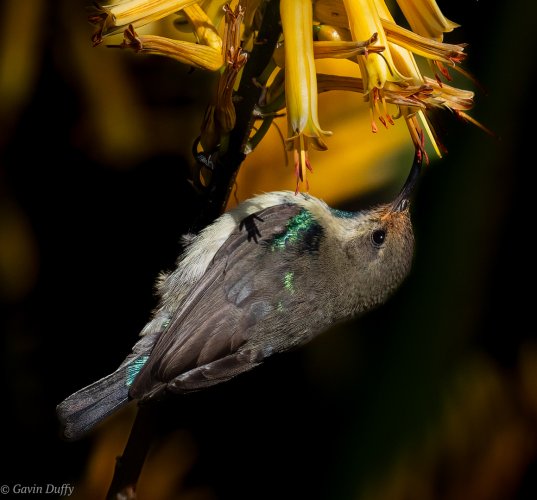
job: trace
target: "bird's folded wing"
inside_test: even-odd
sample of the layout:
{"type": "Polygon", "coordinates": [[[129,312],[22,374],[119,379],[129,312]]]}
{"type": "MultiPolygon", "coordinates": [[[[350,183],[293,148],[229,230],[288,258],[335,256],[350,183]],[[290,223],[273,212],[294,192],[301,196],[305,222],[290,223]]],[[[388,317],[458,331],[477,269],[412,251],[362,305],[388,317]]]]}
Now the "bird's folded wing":
{"type": "MultiPolygon", "coordinates": [[[[271,207],[251,215],[233,232],[219,250],[205,273],[193,287],[180,310],[175,312],[167,328],[156,342],[149,359],[131,386],[130,396],[137,399],[146,399],[159,393],[165,388],[173,392],[185,392],[202,388],[228,379],[255,366],[271,352],[278,349],[278,345],[262,344],[249,342],[254,326],[264,321],[270,321],[278,308],[292,307],[293,294],[284,288],[282,271],[291,268],[298,252],[306,250],[300,242],[306,242],[310,251],[313,237],[295,238],[293,244],[274,246],[289,231],[288,222],[298,216],[303,209],[298,205],[286,204],[271,207]]],[[[303,232],[303,236],[318,230],[317,224],[310,224],[303,232]]]]}

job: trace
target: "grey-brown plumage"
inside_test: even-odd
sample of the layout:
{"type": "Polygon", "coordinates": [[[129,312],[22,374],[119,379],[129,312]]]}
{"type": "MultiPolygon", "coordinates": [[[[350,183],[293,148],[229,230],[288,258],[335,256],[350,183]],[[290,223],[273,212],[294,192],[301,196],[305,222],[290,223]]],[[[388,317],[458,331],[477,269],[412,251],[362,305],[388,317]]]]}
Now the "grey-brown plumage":
{"type": "Polygon", "coordinates": [[[330,209],[325,203],[313,197],[285,192],[269,193],[249,200],[224,215],[192,239],[174,271],[161,276],[156,287],[161,299],[152,319],[146,326],[132,352],[115,372],[70,396],[58,406],[57,411],[68,440],[78,438],[101,420],[131,399],[148,402],[170,393],[175,394],[199,390],[227,380],[256,366],[271,354],[288,350],[306,342],[332,324],[365,311],[385,301],[409,272],[413,253],[413,235],[408,206],[408,199],[421,165],[421,154],[417,154],[408,181],[395,202],[358,213],[342,212],[330,209]]]}

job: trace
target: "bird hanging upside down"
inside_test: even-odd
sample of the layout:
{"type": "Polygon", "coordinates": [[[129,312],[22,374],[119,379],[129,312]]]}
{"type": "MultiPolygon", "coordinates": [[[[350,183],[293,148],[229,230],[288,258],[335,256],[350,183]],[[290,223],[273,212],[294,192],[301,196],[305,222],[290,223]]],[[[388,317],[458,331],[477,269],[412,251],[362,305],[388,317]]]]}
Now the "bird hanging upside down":
{"type": "Polygon", "coordinates": [[[394,202],[356,213],[334,210],[315,197],[287,192],[272,192],[248,200],[226,213],[191,239],[175,270],[158,278],[157,289],[160,300],[152,318],[142,330],[140,340],[116,371],[71,395],[56,408],[67,439],[77,439],[106,417],[134,398],[145,403],[157,400],[166,395],[196,391],[228,380],[262,363],[267,356],[294,348],[310,340],[334,323],[354,316],[384,302],[410,271],[414,242],[409,210],[409,199],[420,172],[422,160],[421,151],[417,151],[411,171],[402,190],[394,202]]]}

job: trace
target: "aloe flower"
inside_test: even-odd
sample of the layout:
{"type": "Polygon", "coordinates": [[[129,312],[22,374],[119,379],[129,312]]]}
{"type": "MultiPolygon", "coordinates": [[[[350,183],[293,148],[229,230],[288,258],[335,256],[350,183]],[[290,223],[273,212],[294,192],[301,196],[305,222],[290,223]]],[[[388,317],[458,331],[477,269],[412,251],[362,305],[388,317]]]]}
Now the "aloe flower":
{"type": "MultiPolygon", "coordinates": [[[[398,119],[405,120],[414,146],[426,153],[423,138],[427,137],[440,157],[444,148],[430,121],[430,113],[435,110],[448,110],[459,117],[486,130],[483,126],[466,113],[473,107],[473,92],[446,84],[451,80],[450,69],[470,77],[459,65],[466,59],[466,44],[443,43],[443,35],[459,26],[443,15],[435,0],[396,0],[411,29],[398,26],[384,0],[280,0],[280,16],[283,35],[257,85],[265,88],[254,118],[265,120],[244,146],[244,151],[250,153],[264,136],[275,113],[284,111],[287,117],[286,149],[293,151],[296,176],[296,190],[308,187],[307,172],[311,167],[308,150],[327,150],[331,132],[321,128],[318,115],[317,95],[334,89],[359,93],[369,105],[371,130],[378,133],[377,121],[387,128],[398,119]],[[360,71],[360,78],[316,73],[315,59],[342,58],[358,64],[360,71]],[[429,63],[430,73],[426,75],[417,61],[419,57],[429,63]]],[[[164,56],[196,68],[220,73],[215,95],[205,113],[198,145],[204,154],[211,155],[228,144],[227,138],[236,124],[235,104],[242,98],[236,95],[244,65],[255,42],[266,0],[239,0],[233,12],[224,0],[125,0],[99,8],[91,20],[97,27],[92,39],[96,45],[116,33],[123,33],[124,42],[117,46],[145,54],[164,56]],[[172,39],[157,34],[137,32],[137,28],[169,16],[176,17],[177,37],[172,39]]]]}
{"type": "Polygon", "coordinates": [[[413,31],[421,36],[435,40],[442,41],[444,33],[449,32],[458,27],[459,25],[447,19],[442,13],[435,0],[396,0],[413,31]]]}
{"type": "Polygon", "coordinates": [[[169,57],[185,64],[198,68],[211,70],[215,71],[222,67],[223,61],[221,51],[208,46],[194,44],[155,35],[138,35],[131,24],[124,32],[124,40],[121,47],[131,49],[139,53],[154,54],[169,57]]]}
{"type": "Polygon", "coordinates": [[[295,167],[297,174],[297,191],[301,182],[305,182],[308,188],[306,177],[307,169],[311,169],[307,153],[309,146],[322,151],[328,148],[321,137],[331,135],[331,132],[322,130],[318,122],[317,111],[317,85],[312,35],[312,7],[311,0],[280,0],[280,12],[284,37],[285,57],[285,89],[288,123],[288,132],[287,147],[295,152],[295,167]]]}
{"type": "Polygon", "coordinates": [[[102,41],[102,37],[123,31],[130,25],[134,27],[139,27],[152,22],[163,18],[188,6],[196,3],[196,0],[130,0],[108,6],[103,6],[98,9],[98,13],[90,18],[90,21],[97,25],[97,30],[93,37],[94,44],[98,44],[102,41]]]}
{"type": "Polygon", "coordinates": [[[382,55],[376,54],[369,57],[360,57],[359,61],[365,83],[366,92],[370,92],[374,89],[382,89],[387,82],[400,82],[405,79],[396,69],[391,56],[389,49],[386,49],[387,43],[387,38],[382,25],[381,20],[375,5],[374,0],[343,0],[353,41],[367,38],[374,33],[378,33],[378,39],[377,43],[385,47],[385,49],[382,55]]]}
{"type": "MultiPolygon", "coordinates": [[[[417,29],[412,32],[396,24],[384,0],[369,0],[367,7],[374,7],[376,14],[371,15],[369,22],[376,22],[375,27],[379,32],[379,37],[387,46],[382,56],[387,58],[384,67],[379,63],[361,64],[362,80],[356,91],[363,93],[370,105],[372,130],[376,132],[375,116],[387,127],[393,117],[404,117],[415,146],[423,149],[422,138],[425,132],[440,157],[443,146],[429,121],[428,114],[433,108],[449,109],[462,118],[486,130],[483,126],[468,116],[465,112],[473,106],[473,92],[443,85],[437,71],[447,80],[452,80],[447,69],[450,67],[466,75],[457,65],[466,58],[465,44],[447,44],[442,42],[443,34],[458,26],[444,17],[434,0],[398,1],[404,13],[410,15],[409,24],[417,29]],[[415,56],[423,57],[431,63],[436,83],[422,74],[415,60],[415,56]],[[386,103],[396,104],[397,111],[392,117],[387,112],[386,103]],[[394,70],[387,75],[381,71],[386,68],[394,70]],[[371,77],[376,78],[376,85],[371,85],[371,77]]],[[[317,0],[315,10],[316,16],[321,22],[334,25],[339,32],[345,33],[346,26],[351,27],[351,35],[354,40],[358,28],[364,28],[359,21],[354,23],[357,28],[353,34],[351,17],[359,16],[360,12],[356,10],[357,3],[352,0],[317,0]]]]}

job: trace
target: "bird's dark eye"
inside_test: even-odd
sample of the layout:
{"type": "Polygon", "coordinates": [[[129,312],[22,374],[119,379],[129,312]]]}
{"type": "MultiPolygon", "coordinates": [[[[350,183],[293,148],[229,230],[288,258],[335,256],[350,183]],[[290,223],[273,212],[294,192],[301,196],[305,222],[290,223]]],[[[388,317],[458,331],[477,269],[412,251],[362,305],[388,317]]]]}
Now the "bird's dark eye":
{"type": "Polygon", "coordinates": [[[386,231],[383,229],[377,229],[372,233],[371,238],[372,241],[375,246],[380,247],[384,242],[386,238],[386,231]]]}

